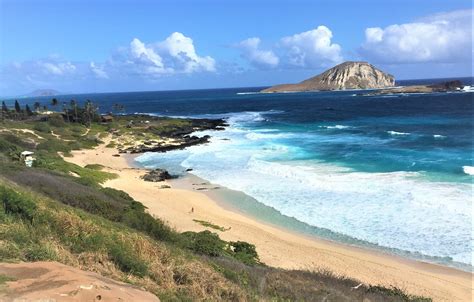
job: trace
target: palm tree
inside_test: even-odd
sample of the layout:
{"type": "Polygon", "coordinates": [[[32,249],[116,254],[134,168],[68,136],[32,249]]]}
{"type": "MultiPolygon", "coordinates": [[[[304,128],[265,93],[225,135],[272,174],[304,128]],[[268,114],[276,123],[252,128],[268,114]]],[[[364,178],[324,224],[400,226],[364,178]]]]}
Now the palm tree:
{"type": "Polygon", "coordinates": [[[37,112],[39,112],[39,111],[41,107],[41,106],[40,102],[36,102],[32,105],[34,106],[34,110],[37,112]]]}
{"type": "Polygon", "coordinates": [[[87,100],[84,108],[86,117],[87,119],[87,124],[89,128],[91,124],[91,116],[92,106],[92,102],[89,100],[87,100]]]}
{"type": "Polygon", "coordinates": [[[66,102],[63,102],[63,110],[66,116],[68,124],[70,121],[69,110],[67,108],[66,102]]]}
{"type": "Polygon", "coordinates": [[[55,98],[54,97],[51,101],[51,104],[55,109],[58,104],[58,100],[55,98]]]}
{"type": "Polygon", "coordinates": [[[74,111],[74,122],[77,122],[78,121],[77,106],[77,102],[73,99],[71,99],[70,102],[70,106],[74,111]]]}

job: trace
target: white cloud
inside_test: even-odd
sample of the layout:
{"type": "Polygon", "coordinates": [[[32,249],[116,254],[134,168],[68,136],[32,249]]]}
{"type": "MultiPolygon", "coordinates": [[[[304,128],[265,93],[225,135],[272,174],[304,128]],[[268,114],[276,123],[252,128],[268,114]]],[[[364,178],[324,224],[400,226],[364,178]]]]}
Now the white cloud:
{"type": "Polygon", "coordinates": [[[276,67],[279,63],[279,59],[272,50],[264,50],[260,49],[261,40],[257,37],[253,37],[242,41],[235,46],[240,49],[241,49],[242,53],[242,57],[246,59],[253,65],[258,68],[269,68],[276,67]]]}
{"type": "Polygon", "coordinates": [[[315,29],[285,37],[281,39],[281,44],[287,51],[288,64],[306,68],[315,68],[325,66],[328,64],[338,63],[342,61],[341,48],[339,45],[331,42],[332,36],[331,30],[325,26],[320,25],[315,29]]]}
{"type": "Polygon", "coordinates": [[[208,56],[202,57],[197,54],[192,39],[178,32],[174,32],[164,40],[158,42],[146,44],[137,38],[133,39],[128,47],[119,49],[118,54],[109,61],[108,67],[122,74],[137,74],[149,78],[155,78],[165,75],[185,73],[191,73],[203,71],[213,72],[216,70],[215,61],[212,57],[208,56]]]}
{"type": "Polygon", "coordinates": [[[76,70],[76,66],[70,62],[56,62],[52,60],[44,61],[45,60],[41,60],[36,62],[36,64],[43,73],[53,75],[62,75],[70,73],[72,73],[76,70]]]}
{"type": "Polygon", "coordinates": [[[175,70],[190,73],[198,71],[208,71],[212,72],[216,70],[215,65],[215,61],[211,56],[201,57],[197,55],[192,39],[178,32],[174,32],[162,42],[156,43],[156,49],[164,56],[169,57],[170,61],[174,66],[175,70]]]}
{"type": "Polygon", "coordinates": [[[376,27],[366,29],[365,33],[366,39],[361,49],[362,55],[372,60],[387,63],[405,63],[428,62],[437,62],[448,63],[457,62],[472,58],[472,43],[473,39],[472,22],[473,10],[463,10],[438,14],[422,19],[417,22],[391,25],[384,28],[376,27]]]}
{"type": "Polygon", "coordinates": [[[109,77],[107,73],[107,72],[104,71],[103,67],[101,67],[97,66],[94,62],[90,62],[90,66],[89,64],[90,69],[94,75],[98,78],[104,79],[108,79],[109,77]]]}

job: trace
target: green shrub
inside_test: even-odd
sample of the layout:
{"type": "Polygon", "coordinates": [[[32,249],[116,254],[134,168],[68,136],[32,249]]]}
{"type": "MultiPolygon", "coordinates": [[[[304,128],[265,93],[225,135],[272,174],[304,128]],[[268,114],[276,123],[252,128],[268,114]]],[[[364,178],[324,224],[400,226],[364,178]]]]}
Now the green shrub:
{"type": "MultiPolygon", "coordinates": [[[[108,187],[102,187],[104,188],[100,188],[100,191],[104,193],[110,197],[115,198],[120,198],[125,200],[134,201],[134,199],[127,193],[123,191],[108,187]]],[[[86,167],[89,166],[88,164],[86,167]]],[[[143,204],[142,207],[144,207],[143,204]]]]}
{"type": "Polygon", "coordinates": [[[45,122],[39,122],[35,124],[33,128],[34,128],[34,130],[44,133],[50,133],[51,131],[50,125],[45,122]]]}
{"type": "Polygon", "coordinates": [[[214,257],[220,256],[224,255],[224,249],[226,246],[226,242],[220,239],[218,235],[207,230],[200,232],[185,232],[181,234],[184,240],[184,245],[189,249],[199,254],[214,257]]]}
{"type": "Polygon", "coordinates": [[[94,170],[101,170],[105,167],[103,165],[97,164],[88,164],[83,167],[89,169],[94,170]]]}
{"type": "Polygon", "coordinates": [[[58,128],[61,128],[66,126],[66,123],[61,115],[53,115],[49,117],[48,122],[50,126],[58,128]]]}
{"type": "Polygon", "coordinates": [[[0,152],[8,155],[12,153],[19,153],[20,151],[19,147],[16,145],[10,142],[3,137],[0,137],[0,152]]]}
{"type": "Polygon", "coordinates": [[[11,214],[20,216],[21,218],[32,222],[36,209],[36,204],[29,199],[10,189],[4,187],[0,187],[0,199],[3,205],[6,214],[11,214]]]}
{"type": "Polygon", "coordinates": [[[229,243],[230,247],[230,249],[232,252],[232,256],[238,260],[248,265],[255,265],[260,263],[257,251],[256,250],[255,245],[245,242],[241,241],[238,241],[229,243]]]}

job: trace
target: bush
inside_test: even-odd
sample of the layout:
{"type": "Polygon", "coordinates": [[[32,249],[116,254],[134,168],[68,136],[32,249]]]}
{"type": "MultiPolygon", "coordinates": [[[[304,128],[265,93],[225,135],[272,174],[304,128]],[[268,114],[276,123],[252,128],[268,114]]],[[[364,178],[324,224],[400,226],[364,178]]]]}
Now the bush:
{"type": "Polygon", "coordinates": [[[233,253],[232,252],[233,257],[242,262],[248,265],[255,265],[260,263],[257,251],[256,250],[255,245],[246,242],[240,241],[236,241],[238,242],[230,242],[229,244],[231,249],[233,253]]]}
{"type": "Polygon", "coordinates": [[[10,142],[6,139],[4,137],[0,137],[0,152],[7,154],[20,152],[18,146],[10,142]]]}
{"type": "Polygon", "coordinates": [[[36,130],[43,133],[49,133],[51,132],[51,128],[50,127],[47,123],[43,122],[39,122],[34,125],[34,130],[36,130]]]}
{"type": "Polygon", "coordinates": [[[101,170],[105,167],[103,165],[97,164],[88,164],[83,167],[89,169],[94,170],[101,170]]]}
{"type": "Polygon", "coordinates": [[[67,126],[66,125],[66,123],[61,115],[53,115],[49,117],[48,122],[51,126],[59,128],[67,126]]]}
{"type": "Polygon", "coordinates": [[[5,213],[7,214],[20,216],[23,219],[27,220],[31,223],[33,219],[36,209],[36,204],[31,200],[10,189],[4,187],[0,187],[0,199],[3,205],[5,213]]]}
{"type": "Polygon", "coordinates": [[[224,249],[226,245],[226,242],[220,239],[218,235],[207,230],[200,232],[185,232],[181,234],[183,238],[185,247],[199,254],[205,255],[207,256],[216,257],[224,255],[224,249]]]}
{"type": "Polygon", "coordinates": [[[139,277],[143,277],[147,274],[148,268],[144,261],[138,258],[134,250],[130,247],[121,243],[116,243],[109,248],[109,254],[110,258],[122,271],[130,273],[139,277]]]}

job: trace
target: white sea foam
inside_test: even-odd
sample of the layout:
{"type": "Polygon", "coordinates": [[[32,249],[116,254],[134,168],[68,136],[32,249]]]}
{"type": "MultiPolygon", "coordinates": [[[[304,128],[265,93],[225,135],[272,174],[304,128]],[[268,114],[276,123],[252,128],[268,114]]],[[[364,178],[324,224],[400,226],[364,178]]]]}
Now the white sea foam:
{"type": "MultiPolygon", "coordinates": [[[[424,180],[422,176],[415,172],[373,173],[354,172],[349,169],[307,160],[302,162],[292,161],[291,158],[303,152],[296,144],[283,144],[271,139],[259,139],[259,135],[283,134],[269,131],[257,133],[241,128],[238,122],[234,126],[222,131],[212,133],[211,144],[204,146],[194,146],[187,149],[160,154],[151,154],[141,155],[137,160],[151,167],[178,162],[182,168],[193,168],[193,173],[212,182],[237,190],[242,191],[264,204],[272,207],[284,214],[314,226],[326,229],[383,246],[439,257],[450,257],[455,261],[470,264],[472,260],[470,255],[473,242],[472,215],[472,184],[432,182],[424,180]],[[270,159],[287,157],[288,161],[275,162],[270,159]]],[[[472,175],[474,167],[464,166],[465,173],[472,175]]]]}
{"type": "Polygon", "coordinates": [[[402,132],[392,131],[387,131],[387,133],[393,136],[406,136],[411,134],[409,133],[402,132]]]}
{"type": "Polygon", "coordinates": [[[350,126],[342,125],[334,125],[332,126],[320,126],[321,128],[330,129],[337,129],[341,130],[343,129],[347,129],[351,128],[350,126]]]}
{"type": "Polygon", "coordinates": [[[443,135],[434,134],[433,137],[436,139],[444,139],[447,137],[443,135]]]}
{"type": "Polygon", "coordinates": [[[259,94],[262,92],[239,92],[235,94],[239,95],[248,95],[259,94]]]}
{"type": "Polygon", "coordinates": [[[463,170],[465,174],[472,175],[474,175],[474,166],[463,166],[463,170]]]}

